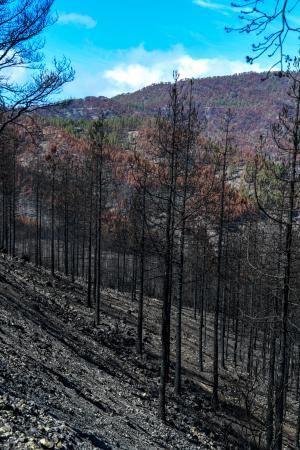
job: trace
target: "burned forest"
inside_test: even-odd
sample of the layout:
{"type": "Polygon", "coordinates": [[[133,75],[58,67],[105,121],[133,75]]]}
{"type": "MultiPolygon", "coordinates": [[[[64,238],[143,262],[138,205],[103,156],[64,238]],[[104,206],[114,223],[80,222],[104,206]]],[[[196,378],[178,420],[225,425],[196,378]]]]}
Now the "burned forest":
{"type": "MultiPolygon", "coordinates": [[[[204,76],[184,76],[175,69],[171,79],[148,82],[146,68],[138,66],[138,85],[126,94],[67,98],[65,87],[76,85],[76,72],[67,57],[53,60],[52,67],[43,52],[47,46],[41,37],[52,27],[79,26],[88,33],[97,28],[97,21],[85,14],[54,12],[55,0],[5,0],[0,3],[0,358],[0,449],[141,449],[246,449],[276,450],[300,449],[300,60],[287,55],[289,36],[299,36],[295,12],[299,2],[271,2],[241,0],[239,5],[194,0],[195,7],[226,17],[240,11],[240,25],[226,29],[231,37],[237,32],[259,38],[248,61],[255,68],[254,72],[204,76]],[[275,63],[268,70],[256,70],[265,53],[275,63]]],[[[107,70],[102,80],[119,75],[116,87],[120,85],[126,67],[119,62],[115,69],[107,70]]],[[[131,86],[138,64],[130,63],[124,86],[131,86]]],[[[194,69],[199,62],[186,56],[175,60],[194,69]]],[[[141,54],[146,58],[146,49],[140,46],[129,58],[141,54]]]]}

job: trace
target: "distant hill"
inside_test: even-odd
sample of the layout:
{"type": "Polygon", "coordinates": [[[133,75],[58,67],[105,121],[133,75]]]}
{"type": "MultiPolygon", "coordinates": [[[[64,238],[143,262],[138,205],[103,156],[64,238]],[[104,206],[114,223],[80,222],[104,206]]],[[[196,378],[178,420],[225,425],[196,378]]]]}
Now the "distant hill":
{"type": "MultiPolygon", "coordinates": [[[[288,82],[286,78],[278,76],[278,73],[271,73],[267,78],[265,74],[250,72],[237,75],[203,78],[194,80],[194,100],[197,107],[207,119],[207,133],[214,135],[222,126],[222,120],[227,109],[231,108],[235,115],[235,131],[238,144],[242,144],[245,149],[251,150],[259,135],[264,134],[270,128],[270,124],[275,122],[282,105],[287,101],[286,95],[288,82]]],[[[83,99],[71,100],[48,111],[47,115],[76,119],[93,119],[103,114],[107,117],[138,116],[145,117],[155,115],[159,109],[167,108],[171,83],[160,83],[151,85],[133,93],[119,95],[111,99],[104,97],[87,97],[83,99]]],[[[189,80],[181,80],[178,84],[184,93],[188,90],[189,80]]]]}
{"type": "Polygon", "coordinates": [[[83,99],[74,99],[68,100],[41,111],[43,116],[44,115],[55,117],[69,118],[77,120],[82,119],[90,120],[98,117],[103,114],[107,117],[126,115],[127,111],[126,107],[125,107],[113,99],[101,96],[99,97],[90,96],[83,99]]]}

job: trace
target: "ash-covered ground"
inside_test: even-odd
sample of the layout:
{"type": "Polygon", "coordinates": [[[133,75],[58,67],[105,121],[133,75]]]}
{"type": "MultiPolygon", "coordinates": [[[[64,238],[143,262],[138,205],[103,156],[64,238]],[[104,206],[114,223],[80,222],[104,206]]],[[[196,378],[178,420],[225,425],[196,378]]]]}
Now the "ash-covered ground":
{"type": "Polygon", "coordinates": [[[184,321],[191,320],[190,333],[185,334],[184,360],[187,366],[184,370],[183,397],[176,400],[171,382],[168,391],[167,424],[163,424],[157,417],[159,374],[160,323],[160,304],[158,300],[147,299],[145,307],[145,351],[142,357],[137,355],[135,349],[135,329],[137,305],[125,294],[107,290],[102,293],[101,324],[97,329],[93,325],[93,310],[86,308],[86,287],[78,282],[74,283],[58,273],[53,279],[48,271],[18,259],[0,256],[0,449],[120,449],[129,450],[184,449],[188,450],[201,449],[246,448],[234,431],[234,420],[222,410],[216,415],[211,406],[209,387],[194,381],[198,378],[191,363],[196,363],[197,350],[191,337],[196,321],[192,322],[192,311],[184,311],[184,321]]]}

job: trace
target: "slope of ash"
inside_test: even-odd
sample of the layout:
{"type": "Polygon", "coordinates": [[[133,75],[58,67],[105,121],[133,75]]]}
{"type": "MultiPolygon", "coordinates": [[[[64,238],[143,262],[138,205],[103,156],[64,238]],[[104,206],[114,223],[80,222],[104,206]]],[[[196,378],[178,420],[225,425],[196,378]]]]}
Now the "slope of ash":
{"type": "MultiPolygon", "coordinates": [[[[168,404],[168,424],[164,424],[157,418],[159,363],[158,359],[159,327],[146,331],[146,350],[143,357],[136,356],[134,344],[134,316],[136,307],[125,295],[111,291],[103,292],[103,309],[100,328],[93,328],[93,312],[85,306],[86,288],[78,283],[73,284],[66,278],[58,274],[52,279],[47,271],[17,259],[0,256],[0,445],[0,449],[125,449],[208,449],[243,448],[243,444],[232,435],[227,422],[218,417],[214,420],[208,393],[200,392],[192,380],[186,378],[182,399],[176,401],[170,386],[168,404]]],[[[155,307],[159,313],[158,301],[155,307]]]]}

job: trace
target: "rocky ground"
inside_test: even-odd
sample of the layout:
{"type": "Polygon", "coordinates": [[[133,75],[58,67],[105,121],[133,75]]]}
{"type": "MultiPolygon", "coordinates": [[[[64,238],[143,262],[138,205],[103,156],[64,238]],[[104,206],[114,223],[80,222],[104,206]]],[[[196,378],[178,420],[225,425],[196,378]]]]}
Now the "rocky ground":
{"type": "MultiPolygon", "coordinates": [[[[86,291],[84,286],[79,283],[72,284],[68,279],[58,274],[53,279],[47,270],[35,268],[32,264],[0,255],[0,449],[130,449],[150,450],[163,449],[205,449],[246,448],[246,444],[235,430],[240,417],[236,418],[224,408],[216,416],[211,407],[209,381],[199,378],[193,365],[196,361],[196,349],[191,338],[192,331],[184,334],[184,361],[185,365],[183,394],[181,400],[176,400],[172,386],[169,386],[167,424],[163,424],[157,417],[159,370],[159,327],[160,305],[157,300],[147,299],[145,307],[146,320],[145,329],[145,351],[143,357],[137,356],[135,350],[135,322],[137,306],[127,295],[112,291],[103,291],[101,325],[97,328],[93,328],[93,312],[85,306],[86,291]]],[[[183,320],[191,320],[191,311],[185,310],[183,320]]]]}

